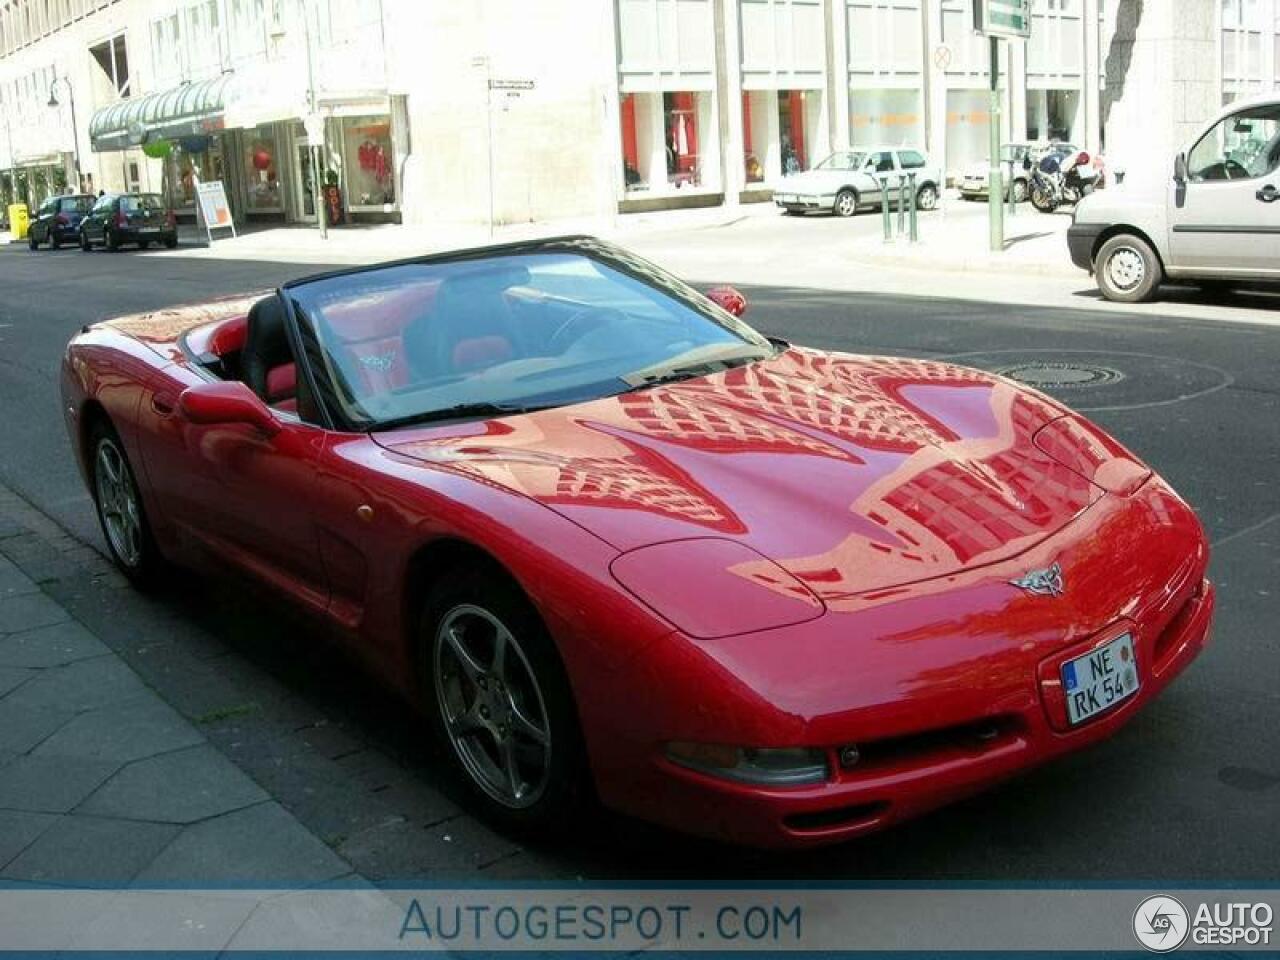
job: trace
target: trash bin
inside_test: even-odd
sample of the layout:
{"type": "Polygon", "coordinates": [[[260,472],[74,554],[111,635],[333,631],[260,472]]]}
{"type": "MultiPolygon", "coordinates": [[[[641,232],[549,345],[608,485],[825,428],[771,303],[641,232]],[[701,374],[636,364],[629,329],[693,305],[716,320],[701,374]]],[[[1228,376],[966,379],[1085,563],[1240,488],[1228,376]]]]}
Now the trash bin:
{"type": "Polygon", "coordinates": [[[29,225],[29,212],[26,204],[11,204],[8,208],[8,213],[11,237],[15,242],[26,238],[29,225]]]}

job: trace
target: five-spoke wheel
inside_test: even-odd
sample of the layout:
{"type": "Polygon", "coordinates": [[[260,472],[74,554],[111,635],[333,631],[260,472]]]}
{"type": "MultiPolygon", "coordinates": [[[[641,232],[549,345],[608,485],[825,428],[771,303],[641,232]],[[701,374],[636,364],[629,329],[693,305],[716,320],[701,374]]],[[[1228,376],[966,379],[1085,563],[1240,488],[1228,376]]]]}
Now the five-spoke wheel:
{"type": "Polygon", "coordinates": [[[469,788],[490,817],[513,827],[553,828],[569,823],[582,798],[589,793],[586,759],[574,701],[559,653],[534,606],[516,583],[492,563],[466,560],[433,580],[426,599],[419,652],[426,706],[438,735],[462,773],[469,788]]]}
{"type": "Polygon", "coordinates": [[[434,655],[436,693],[448,738],[462,765],[475,783],[497,802],[517,810],[536,803],[547,786],[553,745],[545,700],[534,671],[520,643],[507,626],[490,611],[473,604],[460,604],[447,612],[437,628],[434,655]]]}
{"type": "Polygon", "coordinates": [[[159,570],[159,558],[148,523],[147,516],[135,476],[119,437],[106,420],[99,420],[92,429],[90,450],[93,494],[100,524],[111,555],[119,569],[138,586],[149,586],[157,581],[159,570]]]}

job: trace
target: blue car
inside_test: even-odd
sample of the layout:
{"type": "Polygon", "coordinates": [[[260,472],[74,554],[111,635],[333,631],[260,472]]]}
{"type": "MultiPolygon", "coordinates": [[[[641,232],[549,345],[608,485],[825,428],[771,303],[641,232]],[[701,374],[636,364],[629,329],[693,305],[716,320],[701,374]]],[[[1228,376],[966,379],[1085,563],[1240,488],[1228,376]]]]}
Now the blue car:
{"type": "Polygon", "coordinates": [[[96,198],[85,193],[50,197],[40,206],[28,229],[28,241],[31,249],[36,251],[42,243],[48,243],[51,248],[58,249],[64,241],[74,242],[78,239],[79,229],[84,216],[92,209],[96,198]]]}

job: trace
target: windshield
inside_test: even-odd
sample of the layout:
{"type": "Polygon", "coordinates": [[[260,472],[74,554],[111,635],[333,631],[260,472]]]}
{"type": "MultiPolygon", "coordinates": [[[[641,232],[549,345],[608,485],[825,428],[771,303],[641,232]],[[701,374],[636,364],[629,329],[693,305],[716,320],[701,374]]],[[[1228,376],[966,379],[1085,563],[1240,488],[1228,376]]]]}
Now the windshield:
{"type": "Polygon", "coordinates": [[[866,152],[854,152],[842,151],[830,155],[817,164],[814,169],[847,171],[860,169],[865,161],[866,157],[866,152]]]}
{"type": "Polygon", "coordinates": [[[164,210],[163,199],[157,194],[140,194],[138,195],[125,195],[120,198],[120,206],[121,210],[129,213],[145,211],[151,212],[164,210]]]}
{"type": "Polygon", "coordinates": [[[355,428],[369,429],[526,410],[579,402],[712,372],[773,355],[774,348],[765,338],[656,268],[622,259],[599,259],[576,252],[536,252],[439,262],[399,264],[307,281],[285,288],[296,308],[323,394],[355,428]]]}

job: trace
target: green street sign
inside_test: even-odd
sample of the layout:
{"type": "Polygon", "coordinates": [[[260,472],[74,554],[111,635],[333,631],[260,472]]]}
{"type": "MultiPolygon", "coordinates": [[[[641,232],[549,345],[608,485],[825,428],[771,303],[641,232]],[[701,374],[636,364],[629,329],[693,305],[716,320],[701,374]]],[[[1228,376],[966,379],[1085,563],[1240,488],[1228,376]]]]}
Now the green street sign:
{"type": "Polygon", "coordinates": [[[1031,0],[973,0],[975,31],[984,35],[1024,40],[1029,38],[1031,30],[1031,0]]]}

